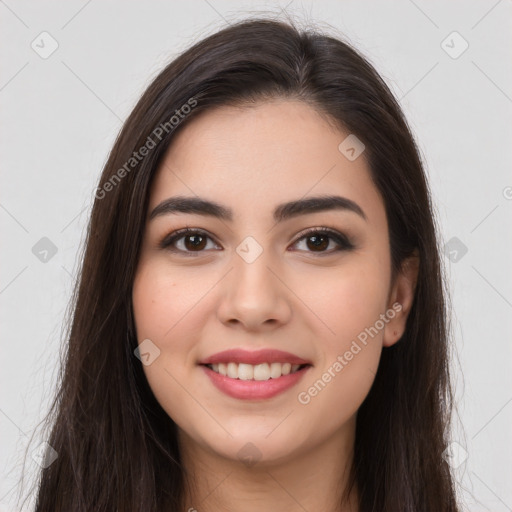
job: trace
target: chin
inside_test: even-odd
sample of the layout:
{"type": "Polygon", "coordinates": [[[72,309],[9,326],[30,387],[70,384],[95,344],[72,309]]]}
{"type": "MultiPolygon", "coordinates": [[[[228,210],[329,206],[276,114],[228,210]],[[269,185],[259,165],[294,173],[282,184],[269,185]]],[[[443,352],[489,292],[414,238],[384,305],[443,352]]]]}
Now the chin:
{"type": "Polygon", "coordinates": [[[282,431],[280,436],[276,431],[270,434],[247,428],[238,430],[236,436],[226,438],[222,440],[204,440],[208,445],[209,449],[218,455],[227,459],[240,462],[248,468],[253,467],[257,464],[259,467],[266,466],[270,467],[286,461],[296,455],[300,445],[296,436],[291,432],[282,431]],[[293,444],[289,442],[293,440],[293,444]]]}

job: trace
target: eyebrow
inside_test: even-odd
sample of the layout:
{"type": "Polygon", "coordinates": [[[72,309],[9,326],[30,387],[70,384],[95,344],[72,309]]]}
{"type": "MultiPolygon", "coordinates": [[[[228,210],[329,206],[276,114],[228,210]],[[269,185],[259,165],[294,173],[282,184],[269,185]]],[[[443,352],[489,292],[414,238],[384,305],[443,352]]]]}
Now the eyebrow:
{"type": "MultiPolygon", "coordinates": [[[[273,210],[273,217],[275,222],[281,222],[302,215],[331,210],[342,210],[352,212],[358,215],[367,221],[367,217],[361,207],[353,201],[345,197],[329,195],[325,196],[312,197],[305,199],[296,200],[280,204],[273,210]]],[[[181,213],[195,214],[209,216],[228,221],[233,221],[233,210],[214,201],[207,200],[199,197],[176,196],[167,199],[163,201],[154,208],[150,215],[149,220],[165,215],[181,213]]]]}

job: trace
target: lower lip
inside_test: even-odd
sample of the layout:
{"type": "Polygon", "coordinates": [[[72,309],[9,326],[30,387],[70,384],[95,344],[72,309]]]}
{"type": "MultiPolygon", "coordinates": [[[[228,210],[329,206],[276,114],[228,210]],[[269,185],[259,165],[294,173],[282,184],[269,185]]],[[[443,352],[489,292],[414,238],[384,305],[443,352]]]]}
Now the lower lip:
{"type": "Polygon", "coordinates": [[[204,365],[201,366],[214,385],[222,392],[234,398],[240,399],[253,400],[269,399],[289,389],[299,382],[311,366],[307,366],[302,369],[290,374],[274,379],[270,379],[262,381],[234,379],[216,372],[204,365]]]}

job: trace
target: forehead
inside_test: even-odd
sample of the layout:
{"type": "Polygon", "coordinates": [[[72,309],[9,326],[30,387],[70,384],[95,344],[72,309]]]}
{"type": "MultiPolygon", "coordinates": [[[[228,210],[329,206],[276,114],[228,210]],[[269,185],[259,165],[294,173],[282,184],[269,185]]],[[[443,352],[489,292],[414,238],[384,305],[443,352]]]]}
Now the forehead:
{"type": "Polygon", "coordinates": [[[348,160],[337,148],[349,134],[335,127],[310,106],[300,101],[277,100],[248,107],[219,107],[204,112],[184,126],[173,140],[157,171],[151,190],[150,209],[172,195],[198,196],[212,199],[230,206],[236,214],[253,218],[271,211],[273,206],[287,200],[294,200],[313,195],[341,195],[359,203],[372,221],[385,214],[383,202],[372,180],[363,155],[353,161],[348,160]]]}

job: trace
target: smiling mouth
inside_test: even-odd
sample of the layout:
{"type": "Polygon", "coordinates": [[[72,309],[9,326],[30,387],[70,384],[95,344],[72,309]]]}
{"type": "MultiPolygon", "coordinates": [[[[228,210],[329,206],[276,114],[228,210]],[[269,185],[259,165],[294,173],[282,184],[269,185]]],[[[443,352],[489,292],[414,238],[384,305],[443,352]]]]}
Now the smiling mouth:
{"type": "Polygon", "coordinates": [[[255,365],[240,363],[231,362],[227,363],[209,364],[204,365],[216,373],[233,379],[244,380],[265,381],[271,379],[277,379],[283,376],[295,373],[312,365],[308,364],[296,364],[275,362],[269,363],[263,363],[255,365]]]}

